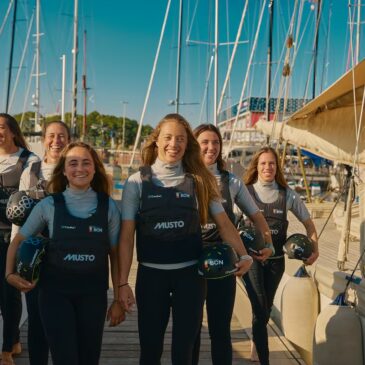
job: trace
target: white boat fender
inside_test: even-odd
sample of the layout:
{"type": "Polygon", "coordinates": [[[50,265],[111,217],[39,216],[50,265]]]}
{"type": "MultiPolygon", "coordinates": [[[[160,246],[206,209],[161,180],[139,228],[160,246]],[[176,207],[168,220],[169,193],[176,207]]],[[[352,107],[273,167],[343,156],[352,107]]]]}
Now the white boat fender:
{"type": "Polygon", "coordinates": [[[322,310],[318,316],[315,327],[313,350],[313,365],[341,365],[345,364],[358,365],[365,365],[362,335],[361,319],[353,307],[347,305],[344,298],[344,293],[341,293],[334,302],[322,310]]]}
{"type": "Polygon", "coordinates": [[[310,353],[312,352],[314,328],[319,309],[319,300],[318,291],[312,279],[307,272],[304,265],[302,265],[293,277],[287,281],[283,289],[281,303],[282,326],[286,338],[294,344],[299,347],[310,353]]]}

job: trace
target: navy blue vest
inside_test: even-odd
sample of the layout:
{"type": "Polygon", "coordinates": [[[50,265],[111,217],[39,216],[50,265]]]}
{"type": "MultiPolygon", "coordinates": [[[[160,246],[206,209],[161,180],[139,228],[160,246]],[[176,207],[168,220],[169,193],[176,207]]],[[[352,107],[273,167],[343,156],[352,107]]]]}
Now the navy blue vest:
{"type": "Polygon", "coordinates": [[[271,232],[273,243],[275,249],[275,253],[274,257],[279,257],[284,255],[283,249],[287,236],[287,232],[288,224],[286,208],[286,189],[282,187],[279,187],[279,197],[275,202],[266,204],[262,202],[258,197],[252,185],[246,185],[249,191],[260,210],[263,214],[269,226],[271,232]]]}
{"type": "Polygon", "coordinates": [[[109,198],[106,194],[98,193],[98,204],[96,212],[91,216],[87,218],[79,218],[71,215],[68,211],[65,202],[63,193],[53,194],[55,208],[53,230],[53,236],[47,248],[46,258],[42,270],[39,284],[65,292],[89,292],[97,290],[103,290],[108,288],[108,258],[109,248],[108,223],[108,216],[109,198]]]}
{"type": "Polygon", "coordinates": [[[159,187],[152,182],[152,172],[150,166],[145,166],[140,168],[142,183],[142,193],[136,225],[137,241],[137,258],[139,262],[144,262],[160,264],[169,264],[183,262],[198,259],[202,249],[202,243],[198,205],[195,193],[194,180],[192,176],[186,174],[184,181],[179,185],[172,187],[159,187]]]}
{"type": "MultiPolygon", "coordinates": [[[[233,211],[233,204],[229,188],[229,171],[220,171],[221,179],[220,190],[223,200],[222,204],[224,208],[226,213],[233,224],[235,224],[235,217],[233,211]]],[[[202,233],[203,243],[221,242],[222,240],[220,236],[216,225],[212,218],[209,215],[208,221],[206,225],[202,226],[202,233]]]]}
{"type": "Polygon", "coordinates": [[[10,172],[0,173],[0,221],[6,225],[11,229],[11,224],[6,216],[6,208],[8,200],[11,194],[19,190],[19,186],[20,178],[23,171],[26,163],[31,152],[25,148],[20,155],[18,160],[14,167],[10,172]]]}

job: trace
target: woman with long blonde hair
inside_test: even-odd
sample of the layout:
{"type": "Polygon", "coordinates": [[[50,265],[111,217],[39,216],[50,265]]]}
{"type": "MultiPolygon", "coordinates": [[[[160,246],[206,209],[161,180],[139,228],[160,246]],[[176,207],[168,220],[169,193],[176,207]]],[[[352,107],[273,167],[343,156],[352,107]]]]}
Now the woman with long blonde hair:
{"type": "Polygon", "coordinates": [[[277,152],[271,147],[263,147],[253,157],[244,177],[244,181],[251,195],[263,214],[270,228],[276,254],[266,260],[262,266],[262,257],[253,255],[254,260],[251,270],[243,277],[252,308],[253,315],[252,324],[253,341],[251,349],[251,359],[255,361],[259,360],[262,365],[269,365],[269,354],[267,326],[275,294],[285,269],[283,246],[285,244],[288,224],[287,215],[288,210],[292,211],[305,227],[308,237],[313,243],[314,250],[312,254],[304,263],[310,265],[318,258],[318,239],[314,224],[307,209],[297,193],[289,188],[284,177],[277,152]]]}
{"type": "Polygon", "coordinates": [[[142,155],[144,166],[129,178],[125,185],[122,202],[122,226],[119,247],[119,262],[120,270],[119,297],[128,312],[136,301],[128,281],[133,254],[135,232],[136,238],[138,269],[136,287],[136,299],[138,310],[138,322],[140,342],[140,364],[159,365],[163,349],[163,340],[171,309],[173,319],[172,364],[191,365],[193,347],[200,325],[205,286],[204,280],[198,275],[197,264],[202,248],[202,241],[200,225],[207,222],[208,213],[212,216],[224,240],[230,243],[242,259],[237,264],[237,275],[241,275],[249,269],[251,262],[246,256],[246,251],[235,228],[225,213],[221,204],[215,179],[206,168],[200,156],[200,147],[194,137],[189,123],[179,114],[168,114],[160,121],[146,143],[142,155]]]}

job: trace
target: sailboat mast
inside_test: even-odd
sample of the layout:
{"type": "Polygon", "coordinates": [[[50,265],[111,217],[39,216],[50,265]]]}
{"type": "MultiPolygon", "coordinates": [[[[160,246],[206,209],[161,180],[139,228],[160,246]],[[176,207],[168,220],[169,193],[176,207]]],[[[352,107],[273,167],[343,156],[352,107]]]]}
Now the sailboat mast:
{"type": "Polygon", "coordinates": [[[321,0],[318,0],[317,7],[316,25],[315,34],[315,39],[313,65],[313,83],[312,96],[313,100],[315,98],[316,82],[316,78],[318,49],[319,29],[320,20],[321,12],[321,0]]]}
{"type": "Polygon", "coordinates": [[[83,44],[84,48],[84,53],[83,74],[82,78],[83,84],[84,104],[83,122],[82,131],[82,138],[85,138],[86,133],[87,119],[87,92],[86,73],[86,34],[87,34],[85,29],[84,32],[84,40],[83,44]]]}
{"type": "Polygon", "coordinates": [[[36,3],[36,57],[36,66],[35,93],[33,102],[35,107],[35,131],[37,131],[41,130],[40,125],[40,112],[39,114],[40,106],[40,83],[39,79],[40,73],[40,0],[37,0],[36,3]]]}
{"type": "Polygon", "coordinates": [[[219,47],[218,40],[218,32],[219,20],[218,16],[219,4],[219,0],[215,0],[215,31],[214,52],[214,92],[213,96],[214,102],[213,101],[214,108],[213,115],[214,125],[217,126],[217,112],[218,90],[218,45],[219,47]]]}
{"type": "Polygon", "coordinates": [[[359,57],[360,43],[360,37],[361,13],[361,0],[358,0],[357,7],[357,24],[356,43],[356,48],[355,63],[356,65],[359,61],[359,57]]]}
{"type": "Polygon", "coordinates": [[[271,0],[269,4],[269,30],[268,46],[267,57],[267,79],[266,100],[266,120],[269,121],[270,119],[270,107],[271,85],[271,74],[272,58],[272,54],[273,32],[273,27],[274,5],[274,0],[271,0]]]}
{"type": "Polygon", "coordinates": [[[62,61],[62,79],[61,98],[61,117],[63,122],[65,122],[65,90],[66,64],[66,55],[62,55],[61,59],[62,61]]]}
{"type": "Polygon", "coordinates": [[[78,0],[74,0],[74,26],[73,49],[73,84],[72,103],[71,126],[71,132],[74,137],[76,134],[76,128],[77,106],[77,66],[78,44],[78,0]]]}
{"type": "Polygon", "coordinates": [[[11,36],[11,44],[9,62],[9,67],[7,85],[7,93],[5,110],[7,114],[9,111],[9,102],[10,92],[11,80],[13,64],[14,43],[15,35],[16,16],[17,10],[17,0],[14,0],[13,18],[11,36]]]}
{"type": "Polygon", "coordinates": [[[178,44],[177,57],[176,78],[176,90],[175,105],[175,109],[176,113],[179,113],[180,99],[180,84],[181,76],[180,78],[181,70],[181,52],[182,36],[183,14],[183,0],[180,0],[179,5],[179,14],[178,35],[178,44]]]}

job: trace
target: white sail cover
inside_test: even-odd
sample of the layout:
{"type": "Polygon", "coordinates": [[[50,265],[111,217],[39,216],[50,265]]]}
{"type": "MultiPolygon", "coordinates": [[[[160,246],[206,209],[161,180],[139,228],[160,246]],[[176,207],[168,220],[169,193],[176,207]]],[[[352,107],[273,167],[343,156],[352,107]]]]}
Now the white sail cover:
{"type": "MultiPolygon", "coordinates": [[[[277,124],[273,133],[273,139],[281,138],[291,144],[296,145],[306,150],[331,160],[352,165],[355,159],[356,143],[357,139],[356,132],[360,129],[357,163],[365,166],[365,120],[363,106],[363,102],[365,82],[365,60],[363,60],[320,95],[291,116],[286,122],[277,124]]],[[[266,134],[271,136],[273,127],[273,122],[258,121],[255,126],[266,134]]]]}

